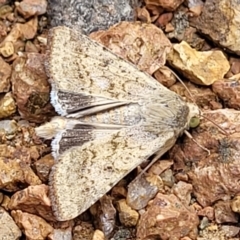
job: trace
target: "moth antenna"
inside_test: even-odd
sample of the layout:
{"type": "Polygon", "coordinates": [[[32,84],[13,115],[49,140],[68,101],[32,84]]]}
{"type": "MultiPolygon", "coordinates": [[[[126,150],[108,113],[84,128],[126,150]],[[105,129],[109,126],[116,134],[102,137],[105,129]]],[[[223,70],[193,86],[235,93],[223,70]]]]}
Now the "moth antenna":
{"type": "Polygon", "coordinates": [[[210,150],[201,145],[198,141],[196,141],[188,131],[184,130],[184,132],[186,135],[188,137],[201,148],[207,152],[208,154],[209,156],[210,154],[210,150]]]}
{"type": "Polygon", "coordinates": [[[206,119],[212,123],[221,131],[226,135],[227,135],[228,137],[229,133],[216,123],[214,121],[207,117],[202,114],[201,115],[202,117],[206,119]]]}
{"type": "Polygon", "coordinates": [[[177,79],[184,87],[189,94],[191,98],[191,99],[195,104],[195,102],[194,98],[192,94],[186,85],[181,79],[174,71],[169,68],[171,72],[177,79]]]}

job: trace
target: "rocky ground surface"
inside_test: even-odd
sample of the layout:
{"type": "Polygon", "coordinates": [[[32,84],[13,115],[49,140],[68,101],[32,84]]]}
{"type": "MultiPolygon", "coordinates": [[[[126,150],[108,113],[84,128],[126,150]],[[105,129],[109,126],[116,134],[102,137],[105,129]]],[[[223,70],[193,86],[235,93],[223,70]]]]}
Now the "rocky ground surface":
{"type": "Polygon", "coordinates": [[[39,240],[43,239],[66,240],[136,239],[143,240],[166,239],[175,240],[209,240],[240,239],[239,215],[240,211],[240,40],[240,8],[238,0],[175,0],[167,1],[163,0],[127,1],[106,0],[109,11],[97,1],[62,1],[30,0],[16,1],[0,0],[0,167],[0,239],[20,239],[39,240]],[[180,137],[174,147],[149,169],[148,173],[135,183],[139,192],[135,192],[129,183],[144,166],[140,167],[119,182],[110,192],[83,214],[75,219],[64,222],[57,222],[51,210],[51,202],[48,196],[48,175],[55,161],[51,155],[50,141],[44,141],[36,136],[34,128],[57,114],[49,102],[50,86],[45,72],[44,65],[48,28],[62,24],[80,29],[91,37],[153,76],[160,82],[187,100],[193,99],[188,92],[172,73],[170,68],[180,75],[206,118],[201,118],[201,124],[191,131],[192,136],[202,147],[186,136],[180,137]]]}

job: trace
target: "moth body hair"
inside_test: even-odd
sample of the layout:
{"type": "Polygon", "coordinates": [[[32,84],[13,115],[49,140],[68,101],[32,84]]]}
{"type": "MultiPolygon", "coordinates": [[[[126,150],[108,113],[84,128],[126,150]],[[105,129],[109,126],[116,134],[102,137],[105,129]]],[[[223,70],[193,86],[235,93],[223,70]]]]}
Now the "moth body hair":
{"type": "Polygon", "coordinates": [[[35,129],[37,135],[42,138],[47,139],[53,139],[56,135],[57,137],[58,133],[63,131],[67,128],[69,129],[73,129],[75,125],[81,123],[79,120],[74,119],[70,119],[59,116],[55,116],[57,117],[53,117],[50,122],[48,122],[36,128],[35,129]]]}

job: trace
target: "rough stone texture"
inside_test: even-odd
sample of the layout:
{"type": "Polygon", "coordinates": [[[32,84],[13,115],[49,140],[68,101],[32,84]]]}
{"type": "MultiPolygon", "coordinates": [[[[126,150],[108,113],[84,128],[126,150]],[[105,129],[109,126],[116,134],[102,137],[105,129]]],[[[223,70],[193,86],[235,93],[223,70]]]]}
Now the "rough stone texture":
{"type": "Polygon", "coordinates": [[[0,46],[2,46],[7,42],[15,43],[16,41],[20,39],[24,40],[29,39],[33,39],[37,33],[38,21],[37,17],[33,18],[24,24],[20,23],[16,23],[12,28],[10,32],[3,41],[2,41],[0,46]]]}
{"type": "Polygon", "coordinates": [[[69,226],[69,228],[63,229],[54,229],[52,233],[48,235],[48,239],[51,240],[72,240],[72,230],[69,226]]]}
{"type": "Polygon", "coordinates": [[[163,183],[160,177],[155,175],[152,175],[152,177],[141,176],[141,177],[134,180],[129,184],[128,189],[127,199],[127,203],[132,209],[139,210],[145,208],[148,203],[157,193],[162,187],[163,189],[163,183]],[[153,178],[155,179],[150,179],[153,178]]]}
{"type": "MultiPolygon", "coordinates": [[[[197,86],[193,84],[190,82],[184,82],[186,86],[189,90],[190,92],[193,97],[195,103],[202,109],[213,109],[213,110],[222,108],[222,107],[221,103],[219,103],[217,94],[213,92],[210,88],[208,88],[201,86],[197,86]]],[[[189,94],[185,87],[179,82],[175,83],[170,89],[186,99],[186,100],[191,101],[192,101],[192,97],[189,94]]]]}
{"type": "Polygon", "coordinates": [[[12,210],[21,210],[30,213],[38,215],[49,221],[55,221],[55,217],[54,217],[52,212],[50,199],[48,197],[48,186],[43,184],[42,185],[30,186],[29,187],[17,192],[12,196],[8,207],[12,210]]]}
{"type": "Polygon", "coordinates": [[[214,208],[209,206],[206,207],[198,211],[198,215],[200,216],[204,216],[208,218],[210,220],[214,220],[214,208]]]}
{"type": "Polygon", "coordinates": [[[104,195],[95,205],[90,208],[91,210],[91,212],[94,217],[94,222],[95,226],[103,232],[106,237],[109,237],[114,229],[116,224],[116,210],[112,202],[113,198],[107,195],[104,195]]]}
{"type": "Polygon", "coordinates": [[[28,185],[36,185],[41,184],[40,180],[33,171],[30,166],[30,153],[28,148],[21,146],[16,148],[6,145],[2,144],[0,147],[0,167],[1,171],[0,176],[0,189],[4,189],[4,190],[12,192],[18,190],[22,187],[28,185]]]}
{"type": "Polygon", "coordinates": [[[156,174],[154,175],[159,175],[164,172],[164,171],[168,169],[173,165],[173,161],[171,160],[162,160],[158,161],[152,165],[148,172],[151,173],[156,174]]]}
{"type": "Polygon", "coordinates": [[[164,13],[159,16],[155,24],[162,29],[164,29],[169,22],[171,21],[173,17],[173,13],[171,12],[167,12],[169,13],[164,13]]]}
{"type": "Polygon", "coordinates": [[[229,78],[240,73],[240,59],[238,58],[230,57],[229,60],[230,65],[230,69],[228,73],[227,72],[227,77],[229,78]]]}
{"type": "Polygon", "coordinates": [[[39,178],[42,180],[40,181],[46,182],[48,181],[48,177],[51,170],[51,168],[54,164],[54,160],[55,161],[52,155],[53,154],[48,154],[46,155],[35,162],[34,165],[33,165],[39,178]]]}
{"type": "Polygon", "coordinates": [[[44,55],[36,53],[29,53],[26,58],[22,57],[17,59],[13,64],[13,71],[11,79],[13,92],[17,103],[19,113],[27,120],[40,123],[45,121],[51,117],[54,113],[53,109],[49,102],[50,95],[49,97],[50,88],[44,68],[44,55]]]}
{"type": "Polygon", "coordinates": [[[210,85],[214,82],[218,80],[223,78],[228,71],[230,67],[229,63],[222,51],[217,50],[200,52],[190,47],[186,42],[183,41],[179,44],[174,44],[172,52],[166,57],[170,65],[177,69],[187,78],[191,81],[197,84],[204,85],[210,85]]]}
{"type": "Polygon", "coordinates": [[[184,2],[186,2],[186,6],[190,9],[188,10],[193,14],[190,16],[199,16],[201,14],[203,6],[203,4],[202,0],[189,0],[184,2]]]}
{"type": "Polygon", "coordinates": [[[240,19],[240,6],[238,0],[206,0],[203,8],[202,13],[193,24],[198,30],[212,40],[213,42],[218,44],[232,52],[236,53],[236,54],[240,55],[240,37],[239,39],[240,31],[239,25],[240,19]]]}
{"type": "Polygon", "coordinates": [[[231,108],[233,108],[237,110],[240,110],[240,76],[236,76],[236,79],[233,75],[232,79],[225,79],[214,82],[212,86],[213,92],[217,94],[218,97],[223,101],[225,106],[231,108]]]}
{"type": "Polygon", "coordinates": [[[3,43],[1,48],[0,46],[0,52],[3,57],[7,58],[13,55],[14,53],[14,46],[12,42],[4,42],[4,45],[3,43]]]}
{"type": "Polygon", "coordinates": [[[46,13],[47,9],[47,1],[45,0],[23,0],[16,7],[18,12],[24,16],[24,18],[28,18],[32,16],[36,16],[41,15],[45,13],[46,13]]]}
{"type": "Polygon", "coordinates": [[[152,24],[147,24],[139,22],[122,22],[114,26],[105,31],[101,31],[90,34],[90,37],[108,48],[113,52],[118,55],[138,66],[139,69],[148,73],[151,75],[152,74],[161,67],[165,65],[166,60],[166,56],[172,48],[172,44],[171,43],[164,34],[161,29],[152,24]]]}
{"type": "Polygon", "coordinates": [[[233,212],[240,213],[240,196],[236,196],[232,199],[231,204],[231,208],[233,212]]]}
{"type": "Polygon", "coordinates": [[[99,230],[95,230],[93,236],[92,240],[105,240],[105,237],[103,232],[99,230]]]}
{"type": "Polygon", "coordinates": [[[10,139],[14,137],[18,129],[18,126],[16,121],[14,120],[1,120],[0,123],[0,135],[5,135],[6,137],[6,138],[10,139]]]}
{"type": "Polygon", "coordinates": [[[128,206],[125,199],[124,199],[117,201],[117,208],[119,215],[119,219],[122,224],[127,227],[131,227],[136,226],[136,225],[138,221],[139,216],[138,212],[130,208],[132,207],[128,206]]]}
{"type": "Polygon", "coordinates": [[[140,240],[153,240],[157,238],[161,239],[165,239],[174,240],[186,236],[190,237],[191,239],[195,239],[197,235],[197,227],[199,223],[198,217],[195,212],[180,202],[180,201],[174,194],[166,195],[158,193],[156,197],[146,211],[146,212],[141,215],[137,230],[137,238],[140,240]]]}
{"type": "Polygon", "coordinates": [[[159,82],[163,85],[169,88],[170,87],[174,84],[175,84],[176,80],[176,78],[173,74],[172,72],[168,67],[164,66],[162,67],[161,67],[153,74],[154,76],[157,80],[159,82]]]}
{"type": "Polygon", "coordinates": [[[7,63],[0,57],[0,67],[1,65],[0,72],[0,93],[7,92],[10,90],[10,83],[11,69],[10,65],[7,63]]]}
{"type": "Polygon", "coordinates": [[[83,240],[81,239],[88,240],[92,240],[92,238],[94,234],[94,229],[91,223],[84,222],[80,222],[82,223],[76,225],[73,230],[73,240],[83,240]]]}
{"type": "Polygon", "coordinates": [[[221,226],[219,227],[215,224],[210,224],[210,225],[199,232],[199,237],[196,239],[201,240],[238,240],[239,238],[237,235],[239,231],[239,228],[234,226],[221,226]],[[235,237],[237,238],[234,238],[235,237]]]}
{"type": "Polygon", "coordinates": [[[180,181],[173,185],[172,191],[174,195],[175,194],[180,200],[183,204],[187,206],[189,205],[191,200],[191,196],[193,189],[192,185],[188,183],[181,181],[180,181]]]}
{"type": "Polygon", "coordinates": [[[233,212],[230,206],[230,201],[218,201],[214,206],[214,213],[216,222],[221,224],[222,223],[238,223],[238,218],[239,220],[238,214],[237,214],[233,212]]]}
{"type": "Polygon", "coordinates": [[[48,14],[50,17],[50,24],[53,28],[53,26],[65,25],[70,27],[74,27],[86,34],[103,29],[107,29],[114,24],[124,20],[129,21],[134,20],[135,15],[134,10],[137,1],[133,0],[104,0],[106,1],[99,0],[95,1],[83,0],[75,0],[71,1],[67,0],[48,0],[49,9],[48,14]]]}
{"type": "Polygon", "coordinates": [[[173,175],[173,171],[170,169],[165,170],[162,174],[161,172],[160,176],[164,185],[170,187],[170,188],[174,185],[175,179],[173,175]]]}
{"type": "Polygon", "coordinates": [[[16,105],[11,93],[12,92],[9,92],[4,95],[0,97],[0,119],[3,118],[9,117],[13,114],[15,113],[16,109],[16,105]]]}
{"type": "Polygon", "coordinates": [[[114,239],[119,240],[117,239],[122,240],[124,239],[129,240],[136,240],[136,238],[135,229],[131,228],[126,228],[120,227],[115,233],[111,239],[112,240],[116,240],[114,239]]]}
{"type": "Polygon", "coordinates": [[[32,240],[45,240],[49,234],[53,232],[53,230],[52,226],[45,221],[45,220],[40,217],[24,212],[23,212],[19,210],[15,210],[17,211],[12,211],[11,214],[14,219],[16,223],[23,231],[26,236],[27,239],[32,240]]]}
{"type": "Polygon", "coordinates": [[[207,117],[214,120],[214,122],[227,131],[228,136],[221,132],[217,127],[207,120],[203,119],[199,127],[195,130],[192,133],[193,138],[200,144],[212,152],[209,156],[207,152],[198,146],[191,139],[185,139],[182,145],[175,145],[170,154],[175,163],[174,166],[175,169],[184,169],[188,174],[193,187],[193,192],[196,197],[198,202],[204,207],[208,206],[220,199],[225,201],[240,192],[240,187],[239,183],[240,179],[240,164],[239,166],[240,157],[239,153],[240,149],[240,115],[239,111],[227,109],[220,109],[222,110],[209,111],[207,115],[206,111],[205,113],[207,117]]]}
{"type": "Polygon", "coordinates": [[[167,35],[169,39],[173,40],[174,42],[177,38],[178,42],[184,41],[188,43],[189,45],[197,50],[201,50],[206,42],[197,32],[196,28],[191,27],[189,22],[190,10],[191,9],[184,7],[182,4],[174,13],[172,21],[166,27],[165,32],[167,29],[166,35],[167,35]],[[168,30],[169,26],[172,26],[172,29],[168,30]]]}
{"type": "Polygon", "coordinates": [[[22,235],[20,230],[13,220],[12,218],[7,211],[4,210],[4,208],[0,207],[0,239],[5,240],[16,240],[20,238],[21,236],[22,235]]]}
{"type": "Polygon", "coordinates": [[[154,5],[159,6],[168,11],[172,11],[176,10],[178,6],[182,3],[183,3],[184,0],[145,0],[146,5],[154,5]]]}

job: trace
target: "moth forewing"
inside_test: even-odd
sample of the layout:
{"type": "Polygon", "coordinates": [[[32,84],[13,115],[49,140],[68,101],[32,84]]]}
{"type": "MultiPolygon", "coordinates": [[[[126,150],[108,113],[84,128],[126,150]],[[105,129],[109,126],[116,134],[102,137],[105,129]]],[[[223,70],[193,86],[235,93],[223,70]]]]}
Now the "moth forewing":
{"type": "Polygon", "coordinates": [[[134,65],[130,64],[80,33],[65,27],[58,27],[51,30],[49,41],[49,50],[47,63],[48,69],[47,71],[54,91],[52,103],[60,114],[68,116],[78,116],[78,119],[58,117],[35,130],[40,137],[48,137],[56,134],[53,143],[53,154],[56,158],[56,163],[52,169],[49,180],[51,201],[54,214],[59,221],[69,220],[78,216],[105,194],[120,180],[150,156],[157,152],[162,155],[172,147],[178,137],[189,125],[190,119],[199,113],[197,106],[183,101],[181,97],[164,87],[153,78],[137,69],[134,65]],[[90,115],[81,113],[86,113],[85,109],[90,109],[90,115]]]}

